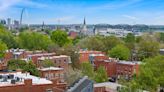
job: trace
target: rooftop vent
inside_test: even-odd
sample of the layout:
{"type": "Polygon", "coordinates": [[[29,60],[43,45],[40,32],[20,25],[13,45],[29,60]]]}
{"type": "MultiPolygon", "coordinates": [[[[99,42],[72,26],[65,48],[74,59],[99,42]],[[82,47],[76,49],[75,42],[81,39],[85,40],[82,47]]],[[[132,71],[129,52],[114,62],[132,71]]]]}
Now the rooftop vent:
{"type": "Polygon", "coordinates": [[[14,77],[13,73],[12,75],[11,73],[9,76],[8,74],[8,79],[13,79],[14,77]]]}
{"type": "Polygon", "coordinates": [[[4,78],[2,77],[4,76],[0,75],[0,79],[4,78]]]}
{"type": "Polygon", "coordinates": [[[16,82],[20,81],[20,78],[18,77],[14,78],[16,79],[16,82]]]}
{"type": "Polygon", "coordinates": [[[2,82],[7,82],[7,76],[3,76],[3,78],[2,82]]]}

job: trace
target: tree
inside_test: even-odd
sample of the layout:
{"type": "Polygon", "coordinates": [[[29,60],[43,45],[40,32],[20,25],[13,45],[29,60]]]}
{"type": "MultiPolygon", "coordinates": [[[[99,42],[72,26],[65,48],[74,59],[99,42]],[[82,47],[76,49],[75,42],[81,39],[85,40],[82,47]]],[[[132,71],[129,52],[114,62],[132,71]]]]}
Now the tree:
{"type": "Polygon", "coordinates": [[[82,75],[81,70],[75,69],[71,69],[73,68],[69,67],[67,73],[66,71],[65,77],[64,75],[66,82],[67,80],[68,85],[70,85],[74,83],[75,81],[76,80],[77,80],[82,77],[82,75]]]}
{"type": "Polygon", "coordinates": [[[8,48],[16,48],[18,46],[16,41],[15,40],[15,39],[12,33],[7,30],[6,28],[1,25],[0,26],[0,40],[1,40],[6,44],[8,48]]]}
{"type": "Polygon", "coordinates": [[[141,60],[145,58],[147,58],[155,56],[159,53],[159,43],[157,41],[153,40],[150,38],[146,40],[145,39],[141,39],[143,40],[139,42],[141,43],[138,44],[138,54],[141,60]]]}
{"type": "Polygon", "coordinates": [[[24,69],[24,71],[30,72],[30,74],[35,76],[39,76],[39,72],[37,68],[32,62],[31,60],[30,62],[29,62],[25,65],[23,69],[24,69]]]}
{"type": "Polygon", "coordinates": [[[8,63],[8,69],[13,70],[22,69],[23,71],[30,72],[30,74],[37,76],[39,76],[39,71],[38,71],[36,66],[30,61],[31,62],[27,62],[23,60],[10,60],[8,63]]]}
{"type": "Polygon", "coordinates": [[[59,54],[60,52],[60,48],[61,50],[60,46],[56,45],[58,44],[53,43],[53,44],[48,45],[47,50],[49,52],[54,52],[58,55],[61,55],[59,54]]]}
{"type": "Polygon", "coordinates": [[[164,33],[160,33],[160,38],[161,42],[163,42],[164,44],[164,33]]]}
{"type": "Polygon", "coordinates": [[[68,38],[68,37],[67,33],[63,31],[58,29],[59,30],[54,31],[51,33],[51,37],[52,41],[61,47],[69,43],[70,41],[68,38]]]}
{"type": "Polygon", "coordinates": [[[107,52],[113,48],[114,47],[118,45],[119,44],[123,44],[123,42],[121,41],[122,40],[114,36],[107,36],[106,38],[105,36],[103,40],[100,40],[104,43],[105,47],[105,52],[107,52]]]}
{"type": "Polygon", "coordinates": [[[134,49],[135,43],[135,37],[132,33],[128,33],[128,34],[125,39],[124,39],[127,46],[130,50],[134,49]]]}
{"type": "Polygon", "coordinates": [[[133,55],[135,50],[135,36],[131,33],[127,33],[129,34],[125,37],[124,42],[125,40],[125,45],[129,48],[130,52],[130,54],[131,58],[129,59],[133,60],[134,59],[133,55]]]}
{"type": "Polygon", "coordinates": [[[7,50],[7,45],[0,40],[0,58],[3,58],[5,53],[5,50],[7,50]]]}
{"type": "Polygon", "coordinates": [[[79,44],[79,42],[82,38],[81,39],[78,35],[76,38],[72,40],[73,45],[76,45],[78,42],[79,44]]]}
{"type": "Polygon", "coordinates": [[[76,45],[80,46],[80,48],[86,48],[90,50],[94,50],[103,51],[104,49],[104,45],[101,37],[99,36],[94,36],[92,37],[87,37],[79,41],[80,42],[76,45]]]}
{"type": "Polygon", "coordinates": [[[70,56],[71,60],[71,65],[73,69],[78,68],[76,69],[80,69],[79,57],[79,53],[76,52],[78,52],[78,48],[72,45],[68,45],[63,47],[63,52],[61,53],[69,56],[70,56]]]}
{"type": "Polygon", "coordinates": [[[48,67],[55,66],[55,64],[51,61],[47,59],[47,60],[42,61],[42,66],[44,67],[48,67]]]}
{"type": "Polygon", "coordinates": [[[95,75],[95,79],[94,80],[99,83],[104,82],[105,82],[109,79],[108,78],[105,68],[102,66],[100,66],[97,70],[95,75]]]}
{"type": "Polygon", "coordinates": [[[117,45],[117,46],[111,49],[111,51],[109,51],[109,56],[113,57],[114,58],[118,58],[122,60],[128,60],[130,55],[130,51],[129,50],[126,46],[122,45],[117,45]]]}
{"type": "Polygon", "coordinates": [[[23,69],[26,64],[27,63],[23,60],[13,60],[15,59],[8,61],[8,69],[10,70],[23,69]]]}
{"type": "Polygon", "coordinates": [[[130,81],[130,83],[134,88],[134,85],[137,89],[141,89],[146,90],[152,92],[157,92],[157,89],[160,85],[160,87],[164,88],[164,67],[163,69],[164,63],[164,56],[157,56],[153,58],[149,58],[142,61],[145,62],[140,66],[140,70],[139,74],[136,79],[132,81],[133,83],[132,85],[130,81]]]}
{"type": "Polygon", "coordinates": [[[45,50],[49,47],[47,46],[53,43],[52,42],[50,38],[46,35],[40,34],[41,33],[31,32],[24,32],[20,33],[18,41],[21,48],[23,48],[31,50],[45,50]]]}
{"type": "Polygon", "coordinates": [[[88,76],[90,79],[94,79],[94,70],[93,66],[89,63],[82,63],[81,66],[82,74],[88,76]]]}

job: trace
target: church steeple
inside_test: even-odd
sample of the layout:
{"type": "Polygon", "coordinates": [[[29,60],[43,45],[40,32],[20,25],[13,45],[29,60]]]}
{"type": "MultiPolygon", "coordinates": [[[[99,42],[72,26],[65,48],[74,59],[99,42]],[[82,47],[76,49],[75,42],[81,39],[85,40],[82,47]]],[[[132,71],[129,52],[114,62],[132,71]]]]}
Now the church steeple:
{"type": "Polygon", "coordinates": [[[84,25],[86,25],[86,21],[84,16],[84,25]]]}
{"type": "Polygon", "coordinates": [[[40,30],[44,31],[45,27],[44,20],[42,24],[42,29],[40,30]]]}
{"type": "Polygon", "coordinates": [[[80,34],[84,36],[85,35],[87,35],[87,29],[86,20],[84,16],[84,19],[80,33],[80,34]]]}

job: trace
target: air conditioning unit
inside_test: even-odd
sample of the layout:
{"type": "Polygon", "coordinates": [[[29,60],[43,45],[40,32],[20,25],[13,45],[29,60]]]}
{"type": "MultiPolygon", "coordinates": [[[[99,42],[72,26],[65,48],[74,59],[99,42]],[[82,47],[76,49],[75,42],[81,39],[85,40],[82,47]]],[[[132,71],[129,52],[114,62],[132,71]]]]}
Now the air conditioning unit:
{"type": "Polygon", "coordinates": [[[14,80],[13,78],[11,81],[11,84],[15,84],[16,82],[15,78],[14,80]]]}

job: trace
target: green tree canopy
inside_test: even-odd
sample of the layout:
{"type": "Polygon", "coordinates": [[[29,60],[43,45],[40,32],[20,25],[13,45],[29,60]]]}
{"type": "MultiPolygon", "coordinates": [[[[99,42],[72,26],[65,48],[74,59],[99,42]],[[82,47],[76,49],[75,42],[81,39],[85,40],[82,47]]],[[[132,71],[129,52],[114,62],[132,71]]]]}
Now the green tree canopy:
{"type": "Polygon", "coordinates": [[[47,60],[42,61],[42,66],[45,67],[52,67],[56,65],[51,61],[47,59],[47,60]]]}
{"type": "Polygon", "coordinates": [[[38,71],[36,66],[30,61],[31,62],[27,62],[23,60],[10,60],[8,63],[8,69],[13,70],[22,69],[23,71],[30,72],[30,74],[37,76],[39,76],[39,71],[38,71]]]}
{"type": "Polygon", "coordinates": [[[6,44],[8,48],[16,48],[17,46],[17,44],[15,38],[11,32],[6,29],[6,28],[1,25],[0,26],[0,40],[1,40],[6,44]]]}
{"type": "Polygon", "coordinates": [[[89,63],[82,63],[81,66],[82,74],[87,76],[91,79],[94,79],[94,71],[93,66],[89,63]]]}
{"type": "Polygon", "coordinates": [[[78,48],[72,45],[68,45],[63,47],[63,52],[61,53],[69,56],[70,56],[71,60],[71,65],[73,69],[77,68],[78,70],[80,68],[79,57],[79,53],[76,52],[78,52],[78,48]]]}
{"type": "Polygon", "coordinates": [[[109,52],[109,56],[113,57],[114,58],[119,58],[121,60],[128,60],[130,55],[130,51],[126,46],[122,45],[117,45],[116,47],[112,48],[109,52]]]}
{"type": "Polygon", "coordinates": [[[10,70],[23,69],[26,64],[27,63],[23,60],[13,60],[15,59],[11,60],[8,62],[8,69],[10,70]]]}
{"type": "Polygon", "coordinates": [[[121,41],[122,40],[114,36],[107,36],[106,38],[105,36],[103,40],[100,40],[104,43],[105,47],[105,52],[107,52],[113,48],[114,47],[118,45],[119,44],[123,44],[123,42],[121,41]]]}
{"type": "Polygon", "coordinates": [[[138,47],[138,54],[141,59],[148,58],[154,56],[156,56],[159,52],[159,43],[155,40],[157,39],[153,39],[155,38],[148,35],[145,35],[141,38],[143,39],[139,42],[138,47]]]}
{"type": "Polygon", "coordinates": [[[52,32],[51,34],[51,38],[53,42],[57,44],[61,47],[69,43],[70,41],[68,38],[68,37],[67,33],[63,31],[58,29],[58,30],[52,32]]]}
{"type": "Polygon", "coordinates": [[[37,68],[32,62],[31,60],[30,62],[29,62],[25,65],[23,69],[25,70],[23,71],[31,72],[29,73],[35,76],[39,76],[39,72],[37,68]]]}
{"type": "Polygon", "coordinates": [[[128,33],[128,34],[124,40],[125,40],[126,45],[130,50],[134,49],[135,45],[135,37],[132,33],[128,33]]]}
{"type": "Polygon", "coordinates": [[[164,33],[160,33],[160,41],[164,43],[164,33]]]}
{"type": "Polygon", "coordinates": [[[5,50],[7,50],[7,45],[0,40],[0,58],[3,58],[5,53],[5,50]]]}
{"type": "Polygon", "coordinates": [[[157,92],[157,89],[160,85],[160,87],[164,87],[164,67],[163,69],[164,63],[164,56],[155,56],[157,57],[145,59],[143,64],[142,65],[141,67],[140,65],[140,70],[139,74],[136,79],[132,81],[133,83],[130,82],[130,86],[131,85],[136,88],[139,89],[147,90],[151,92],[157,92]]]}
{"type": "Polygon", "coordinates": [[[80,43],[76,44],[82,48],[86,48],[90,50],[94,50],[103,51],[104,49],[104,45],[102,39],[102,37],[98,36],[94,36],[92,37],[88,37],[84,38],[78,42],[80,43]]]}
{"type": "Polygon", "coordinates": [[[107,73],[104,67],[102,66],[100,66],[97,70],[95,76],[95,81],[99,83],[108,81],[108,78],[107,73]]]}
{"type": "Polygon", "coordinates": [[[52,42],[50,38],[46,35],[34,32],[24,32],[20,33],[18,41],[21,48],[23,48],[31,50],[42,50],[45,49],[43,50],[47,49],[50,44],[52,44],[52,42]]]}

